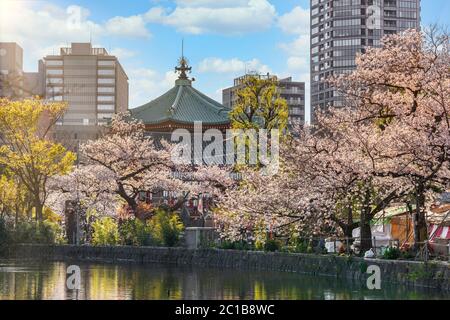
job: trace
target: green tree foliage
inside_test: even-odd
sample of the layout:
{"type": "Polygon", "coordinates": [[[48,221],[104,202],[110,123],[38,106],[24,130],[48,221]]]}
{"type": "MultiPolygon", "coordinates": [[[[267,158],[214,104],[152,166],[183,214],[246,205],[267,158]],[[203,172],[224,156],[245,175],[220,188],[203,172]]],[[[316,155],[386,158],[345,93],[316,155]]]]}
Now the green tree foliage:
{"type": "Polygon", "coordinates": [[[151,229],[149,225],[144,221],[142,221],[136,218],[137,219],[129,219],[121,222],[119,226],[120,241],[122,245],[141,246],[149,246],[153,244],[153,238],[151,234],[151,229]]]}
{"type": "Polygon", "coordinates": [[[180,235],[184,227],[178,215],[174,213],[169,213],[160,209],[155,216],[149,221],[149,225],[152,235],[153,239],[155,240],[156,244],[163,245],[170,247],[177,245],[179,241],[180,235]]]}
{"type": "Polygon", "coordinates": [[[10,242],[10,233],[5,220],[4,219],[0,218],[0,248],[9,244],[10,242]]]}
{"type": "Polygon", "coordinates": [[[286,100],[280,97],[277,80],[273,78],[266,79],[256,76],[250,75],[245,78],[242,89],[237,91],[237,102],[230,114],[231,123],[233,129],[268,129],[266,130],[278,129],[282,131],[287,128],[288,116],[288,106],[286,100]]]}
{"type": "Polygon", "coordinates": [[[11,173],[15,181],[20,181],[32,202],[35,210],[36,218],[39,222],[43,222],[43,208],[48,195],[47,184],[51,177],[68,173],[71,169],[76,157],[72,152],[68,152],[62,145],[52,142],[48,137],[52,127],[65,111],[66,105],[62,103],[49,103],[36,99],[12,101],[5,99],[0,99],[0,141],[0,164],[6,167],[11,173]]]}
{"type": "Polygon", "coordinates": [[[29,243],[36,244],[60,244],[64,242],[63,230],[59,223],[49,220],[45,220],[40,223],[33,221],[22,221],[14,226],[10,223],[7,223],[4,219],[0,219],[0,246],[5,246],[13,244],[29,243]]]}
{"type": "Polygon", "coordinates": [[[93,222],[92,228],[93,226],[92,244],[99,246],[111,245],[115,245],[119,244],[119,230],[117,222],[113,218],[109,217],[104,217],[93,222]]]}

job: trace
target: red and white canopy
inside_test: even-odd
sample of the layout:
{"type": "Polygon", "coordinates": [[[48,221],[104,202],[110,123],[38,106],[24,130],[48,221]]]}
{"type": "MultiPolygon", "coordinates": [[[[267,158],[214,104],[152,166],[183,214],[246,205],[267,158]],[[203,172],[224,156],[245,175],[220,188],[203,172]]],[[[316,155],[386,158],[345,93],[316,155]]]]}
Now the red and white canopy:
{"type": "Polygon", "coordinates": [[[450,227],[448,226],[430,225],[429,235],[430,237],[430,241],[434,241],[436,239],[443,239],[450,240],[450,227]]]}

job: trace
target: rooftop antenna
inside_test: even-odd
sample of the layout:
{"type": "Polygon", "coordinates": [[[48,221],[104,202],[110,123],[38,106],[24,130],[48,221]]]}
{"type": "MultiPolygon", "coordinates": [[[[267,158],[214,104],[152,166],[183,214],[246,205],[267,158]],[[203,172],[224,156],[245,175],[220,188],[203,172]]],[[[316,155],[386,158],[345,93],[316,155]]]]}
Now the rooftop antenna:
{"type": "Polygon", "coordinates": [[[188,79],[187,74],[191,72],[192,68],[188,66],[188,62],[186,58],[184,56],[184,37],[182,40],[182,55],[178,62],[179,62],[179,66],[175,67],[175,71],[180,73],[179,75],[179,79],[183,80],[187,80],[188,79]]]}
{"type": "Polygon", "coordinates": [[[184,38],[182,38],[182,58],[184,58],[184,38]]]}

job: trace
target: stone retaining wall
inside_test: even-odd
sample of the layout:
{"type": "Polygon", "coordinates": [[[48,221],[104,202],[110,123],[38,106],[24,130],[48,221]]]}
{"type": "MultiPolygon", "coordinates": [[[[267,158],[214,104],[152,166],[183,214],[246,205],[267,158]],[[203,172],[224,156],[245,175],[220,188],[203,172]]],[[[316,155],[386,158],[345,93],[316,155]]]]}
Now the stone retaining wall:
{"type": "Polygon", "coordinates": [[[448,263],[434,262],[426,264],[421,262],[403,261],[396,261],[373,259],[367,260],[355,257],[340,257],[332,255],[321,255],[272,253],[248,251],[209,249],[197,250],[190,250],[183,248],[131,247],[102,247],[62,245],[58,246],[38,245],[18,245],[4,249],[3,257],[22,259],[66,260],[114,262],[152,263],[184,265],[190,265],[202,267],[219,267],[287,272],[294,272],[312,275],[334,276],[334,277],[351,279],[357,281],[366,282],[368,275],[366,271],[368,266],[375,265],[380,266],[382,282],[402,284],[409,286],[426,287],[450,292],[450,267],[448,263]]]}

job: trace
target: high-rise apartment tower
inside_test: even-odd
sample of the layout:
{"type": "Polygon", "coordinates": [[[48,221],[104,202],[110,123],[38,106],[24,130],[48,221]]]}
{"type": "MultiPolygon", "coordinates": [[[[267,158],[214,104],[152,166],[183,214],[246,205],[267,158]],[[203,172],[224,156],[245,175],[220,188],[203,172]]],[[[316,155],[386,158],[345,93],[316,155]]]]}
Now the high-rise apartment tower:
{"type": "Polygon", "coordinates": [[[380,40],[383,36],[399,32],[408,29],[420,29],[420,0],[310,0],[311,22],[311,100],[312,118],[314,118],[314,110],[331,106],[341,107],[343,101],[336,91],[326,83],[325,79],[330,76],[353,71],[355,67],[355,58],[357,53],[363,53],[367,46],[380,46],[380,40]]]}

